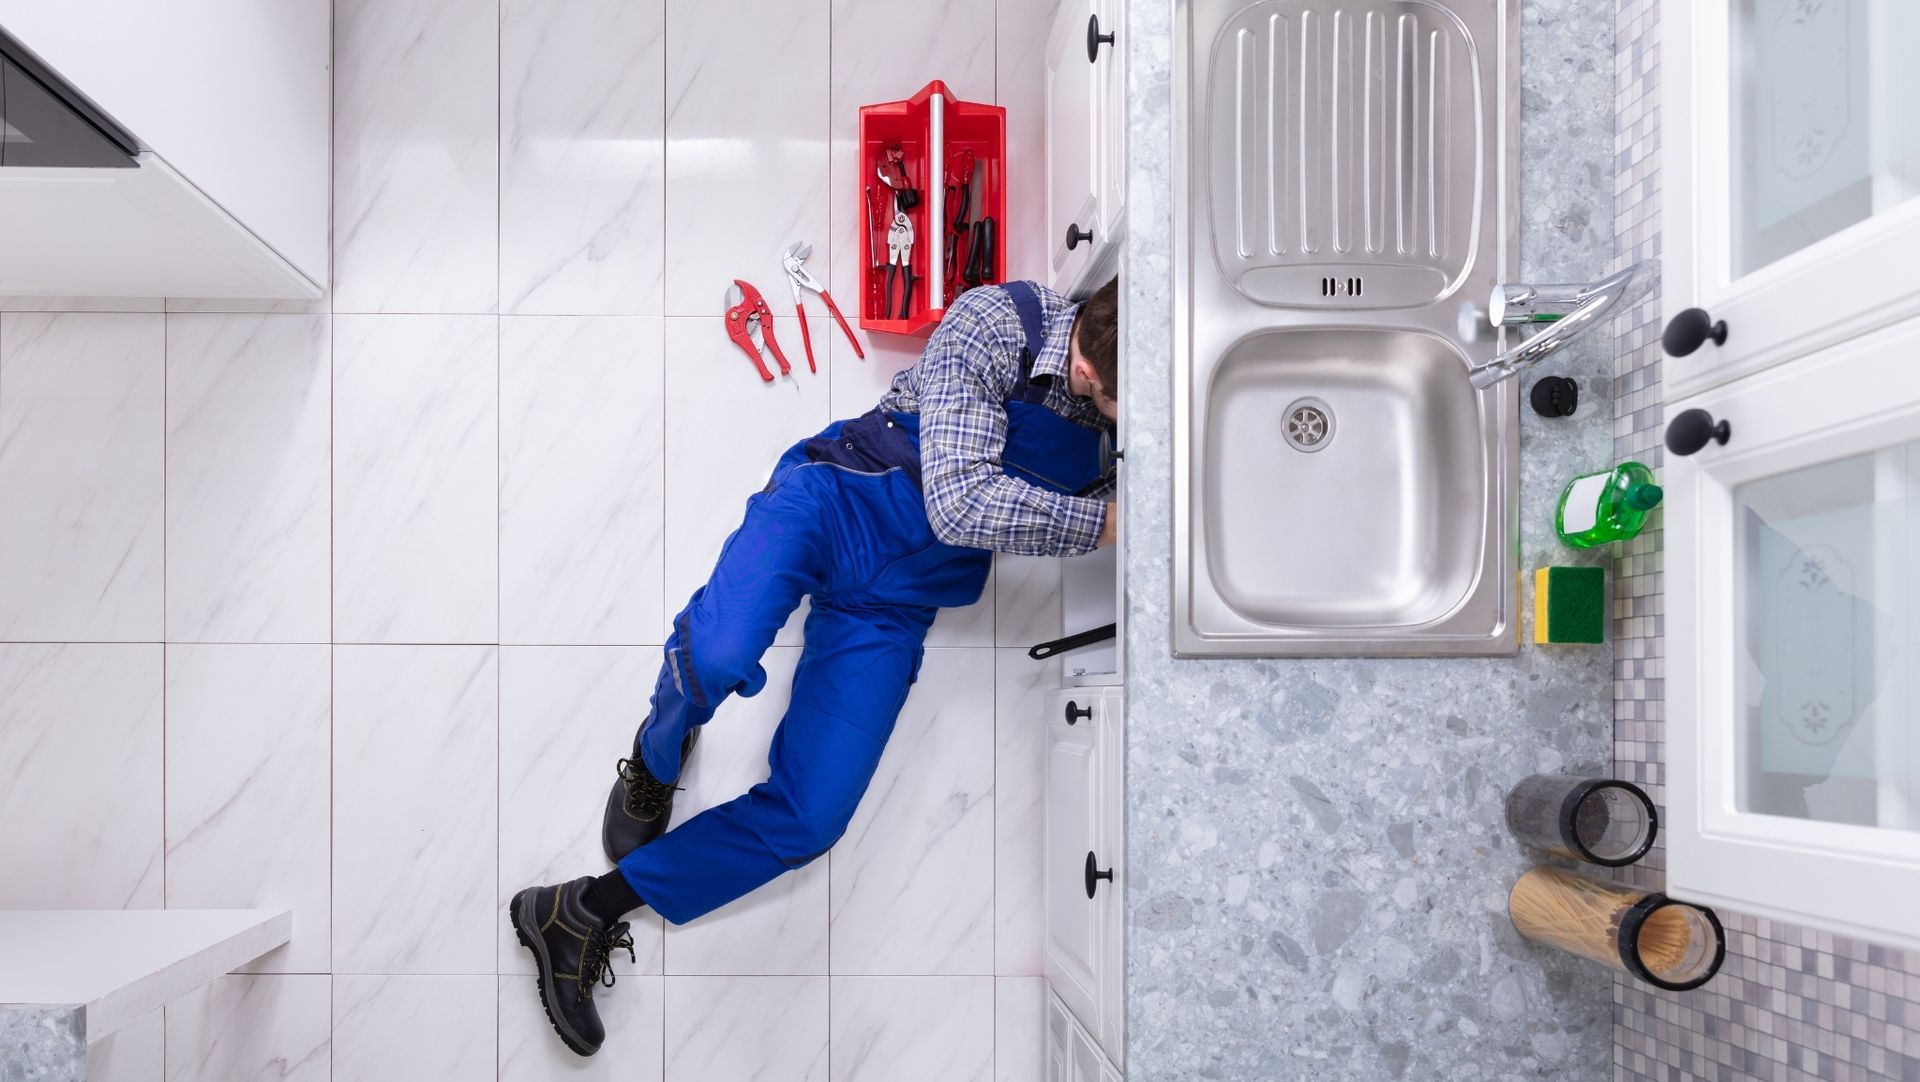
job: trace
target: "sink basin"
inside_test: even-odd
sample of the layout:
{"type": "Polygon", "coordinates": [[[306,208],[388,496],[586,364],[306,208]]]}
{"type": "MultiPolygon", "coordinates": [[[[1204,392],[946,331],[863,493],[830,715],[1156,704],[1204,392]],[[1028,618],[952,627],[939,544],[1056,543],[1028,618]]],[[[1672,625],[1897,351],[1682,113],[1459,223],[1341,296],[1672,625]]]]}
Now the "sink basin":
{"type": "Polygon", "coordinates": [[[1477,400],[1458,350],[1437,336],[1406,330],[1328,328],[1265,331],[1246,338],[1227,351],[1210,380],[1204,461],[1207,568],[1214,587],[1232,609],[1272,625],[1356,630],[1418,627],[1441,619],[1467,597],[1480,570],[1486,502],[1477,400]]]}
{"type": "Polygon", "coordinates": [[[1470,300],[1517,276],[1517,22],[1510,5],[1416,0],[1182,0],[1177,7],[1175,188],[1175,651],[1183,655],[1507,655],[1517,650],[1515,505],[1518,407],[1514,380],[1476,391],[1467,372],[1498,354],[1503,339],[1470,300]]]}

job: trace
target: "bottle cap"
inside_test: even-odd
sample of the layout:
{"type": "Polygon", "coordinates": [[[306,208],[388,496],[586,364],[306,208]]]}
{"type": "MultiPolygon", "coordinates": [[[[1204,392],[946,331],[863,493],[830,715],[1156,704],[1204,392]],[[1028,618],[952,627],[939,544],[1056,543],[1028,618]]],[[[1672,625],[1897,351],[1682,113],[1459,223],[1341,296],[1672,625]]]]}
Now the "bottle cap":
{"type": "Polygon", "coordinates": [[[1659,504],[1663,496],[1663,490],[1657,485],[1650,483],[1641,483],[1633,486],[1627,491],[1626,502],[1636,509],[1644,511],[1649,510],[1659,504]]]}

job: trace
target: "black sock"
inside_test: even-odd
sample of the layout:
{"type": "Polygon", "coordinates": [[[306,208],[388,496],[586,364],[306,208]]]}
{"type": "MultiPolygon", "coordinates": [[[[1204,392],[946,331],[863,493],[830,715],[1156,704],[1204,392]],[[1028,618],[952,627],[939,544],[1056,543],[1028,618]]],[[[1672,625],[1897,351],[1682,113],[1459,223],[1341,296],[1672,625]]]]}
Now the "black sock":
{"type": "Polygon", "coordinates": [[[582,896],[582,902],[589,911],[609,925],[619,921],[629,912],[641,908],[644,904],[620,871],[617,869],[593,880],[582,896]]]}

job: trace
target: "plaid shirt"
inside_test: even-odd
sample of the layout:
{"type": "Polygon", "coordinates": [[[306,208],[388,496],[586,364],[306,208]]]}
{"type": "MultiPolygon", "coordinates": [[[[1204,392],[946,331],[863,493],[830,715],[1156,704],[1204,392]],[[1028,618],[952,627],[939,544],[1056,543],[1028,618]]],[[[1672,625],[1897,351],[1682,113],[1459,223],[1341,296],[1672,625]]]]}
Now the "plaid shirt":
{"type": "MultiPolygon", "coordinates": [[[[1000,461],[1009,427],[1004,403],[1018,382],[1025,337],[1015,305],[1001,288],[978,288],[967,291],[950,306],[917,363],[897,375],[878,405],[884,410],[919,414],[923,483],[928,516],[936,536],[945,543],[1025,555],[1070,556],[1094,551],[1103,526],[1110,485],[1093,497],[1064,496],[1004,474],[1000,461]]],[[[1044,325],[1044,344],[1032,367],[1033,376],[1052,376],[1045,407],[1078,425],[1108,432],[1112,426],[1091,401],[1068,393],[1069,335],[1078,305],[1036,283],[1044,325]]]]}

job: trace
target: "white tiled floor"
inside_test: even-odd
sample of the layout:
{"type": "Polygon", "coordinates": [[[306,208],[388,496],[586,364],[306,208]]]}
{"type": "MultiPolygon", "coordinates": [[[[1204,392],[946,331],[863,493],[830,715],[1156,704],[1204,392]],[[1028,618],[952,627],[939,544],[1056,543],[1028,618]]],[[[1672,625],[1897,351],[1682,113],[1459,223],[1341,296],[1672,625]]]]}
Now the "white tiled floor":
{"type": "MultiPolygon", "coordinates": [[[[981,604],[941,617],[916,691],[847,838],[825,859],[685,928],[636,921],[637,961],[599,998],[611,1036],[600,1058],[575,1060],[547,1028],[500,905],[520,885],[601,871],[597,823],[612,767],[645,711],[667,627],[781,450],[834,418],[864,411],[919,343],[866,337],[862,361],[811,301],[818,374],[808,373],[776,254],[793,239],[814,243],[813,267],[851,310],[860,173],[851,140],[859,104],[909,95],[929,78],[1009,108],[1012,202],[1005,235],[1014,274],[1039,271],[1041,46],[1050,0],[913,5],[864,0],[335,0],[334,294],[316,305],[88,299],[0,301],[0,816],[0,905],[289,905],[294,943],[98,1047],[95,1077],[143,1082],[269,1077],[299,1080],[623,1078],[692,1082],[1032,1081],[1040,1076],[1039,694],[1056,676],[1019,649],[1060,632],[1054,561],[1003,559],[981,604]],[[736,275],[765,292],[795,376],[764,386],[721,332],[720,294],[736,275]]],[[[686,774],[685,811],[724,801],[760,778],[800,645],[797,618],[767,658],[768,690],[724,708],[686,774]]]]}

